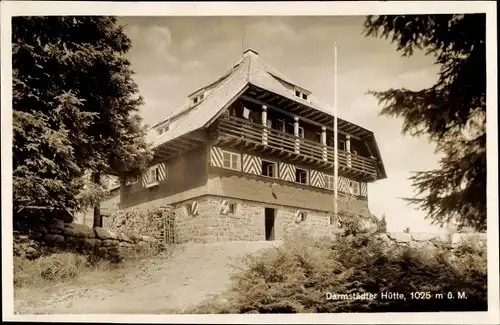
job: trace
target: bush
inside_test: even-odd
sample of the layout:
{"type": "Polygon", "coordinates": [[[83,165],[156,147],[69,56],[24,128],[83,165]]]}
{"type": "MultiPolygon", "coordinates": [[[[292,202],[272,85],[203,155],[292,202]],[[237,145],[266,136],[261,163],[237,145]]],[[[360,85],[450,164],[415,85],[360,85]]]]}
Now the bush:
{"type": "Polygon", "coordinates": [[[283,246],[265,251],[259,255],[246,257],[245,268],[234,275],[232,285],[224,298],[213,298],[197,307],[193,313],[295,313],[376,312],[461,311],[472,311],[487,310],[487,269],[485,252],[465,243],[454,249],[440,243],[432,250],[391,243],[386,246],[374,235],[346,236],[335,239],[317,239],[304,235],[285,242],[283,246]],[[356,295],[366,293],[377,294],[377,298],[372,300],[362,299],[326,299],[327,293],[356,295]],[[380,298],[383,292],[405,294],[406,300],[400,299],[385,300],[380,298]],[[468,299],[458,299],[458,293],[465,293],[468,299]],[[424,293],[419,295],[420,299],[412,298],[411,293],[424,293]],[[454,295],[454,299],[447,299],[448,292],[454,295]],[[432,298],[426,299],[425,292],[429,292],[432,298]],[[439,298],[434,294],[443,294],[443,299],[439,298]]]}

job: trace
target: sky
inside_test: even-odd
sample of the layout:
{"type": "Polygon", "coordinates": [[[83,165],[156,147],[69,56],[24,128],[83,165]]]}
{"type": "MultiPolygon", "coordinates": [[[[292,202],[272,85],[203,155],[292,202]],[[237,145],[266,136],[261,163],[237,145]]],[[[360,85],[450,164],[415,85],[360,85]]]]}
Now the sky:
{"type": "Polygon", "coordinates": [[[260,57],[298,85],[307,89],[324,102],[333,104],[333,42],[338,44],[338,109],[340,117],[373,131],[377,140],[386,169],[388,178],[368,185],[368,198],[370,211],[378,217],[386,216],[388,231],[399,232],[410,226],[411,232],[441,232],[446,231],[430,224],[424,213],[409,206],[400,198],[415,196],[409,178],[412,172],[438,168],[438,157],[434,152],[435,147],[424,138],[415,138],[401,134],[402,119],[378,116],[381,108],[373,96],[367,94],[367,90],[386,90],[392,88],[422,89],[434,85],[440,67],[433,64],[434,58],[417,51],[411,58],[403,58],[391,41],[362,35],[364,16],[325,16],[303,17],[293,16],[268,17],[262,16],[234,17],[123,17],[119,20],[133,44],[128,56],[135,74],[135,78],[145,102],[140,112],[146,124],[153,125],[164,119],[175,109],[183,104],[190,93],[214,81],[241,58],[243,49],[251,48],[257,51],[260,57]]]}

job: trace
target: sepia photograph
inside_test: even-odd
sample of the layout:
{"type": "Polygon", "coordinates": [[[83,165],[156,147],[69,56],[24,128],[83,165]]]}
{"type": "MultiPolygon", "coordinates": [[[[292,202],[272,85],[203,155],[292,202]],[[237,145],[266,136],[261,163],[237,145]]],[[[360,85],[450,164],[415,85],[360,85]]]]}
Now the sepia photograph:
{"type": "Polygon", "coordinates": [[[498,244],[496,2],[403,2],[375,2],[245,3],[94,3],[48,3],[2,2],[2,254],[4,313],[11,320],[139,321],[314,323],[499,323],[498,244]]]}

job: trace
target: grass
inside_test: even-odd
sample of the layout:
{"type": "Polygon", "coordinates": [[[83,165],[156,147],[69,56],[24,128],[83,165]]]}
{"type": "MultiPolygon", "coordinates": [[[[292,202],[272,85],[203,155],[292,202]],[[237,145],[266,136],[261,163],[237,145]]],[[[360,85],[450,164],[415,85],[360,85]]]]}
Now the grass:
{"type": "Polygon", "coordinates": [[[103,262],[91,263],[87,257],[74,253],[65,253],[56,253],[33,260],[29,260],[23,257],[14,257],[14,286],[18,288],[29,287],[38,287],[49,284],[64,282],[76,278],[83,273],[98,269],[104,270],[113,267],[111,262],[103,262]]]}
{"type": "Polygon", "coordinates": [[[103,272],[125,268],[133,264],[140,259],[155,256],[162,250],[158,245],[142,245],[134,249],[133,254],[126,259],[120,259],[119,263],[113,260],[100,259],[94,256],[89,256],[71,252],[63,252],[55,253],[30,260],[24,257],[14,256],[14,286],[17,288],[34,287],[41,287],[57,283],[62,283],[76,279],[82,275],[88,274],[96,271],[103,272]]]}

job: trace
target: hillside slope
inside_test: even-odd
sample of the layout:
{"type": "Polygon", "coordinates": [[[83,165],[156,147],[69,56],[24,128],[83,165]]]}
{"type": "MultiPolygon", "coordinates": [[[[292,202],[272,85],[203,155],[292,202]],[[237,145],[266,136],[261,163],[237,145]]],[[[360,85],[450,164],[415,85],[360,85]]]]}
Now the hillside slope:
{"type": "Polygon", "coordinates": [[[157,257],[145,260],[131,267],[109,272],[117,274],[90,274],[71,284],[58,284],[44,290],[37,290],[33,288],[15,290],[15,313],[20,314],[96,314],[104,313],[151,314],[181,312],[187,307],[196,305],[209,295],[223,291],[229,282],[233,267],[241,265],[240,260],[245,254],[280,245],[280,242],[253,241],[254,242],[226,242],[203,244],[186,244],[176,247],[170,257],[157,257]]]}

